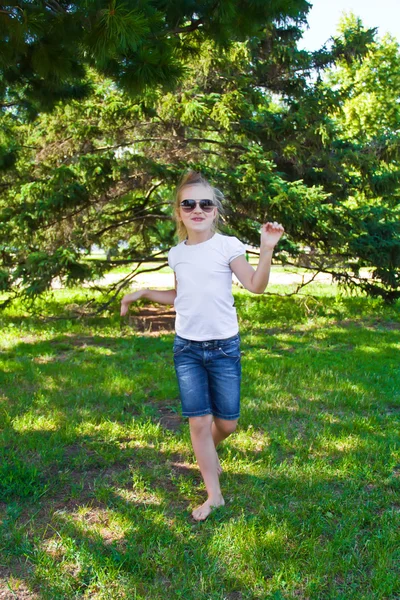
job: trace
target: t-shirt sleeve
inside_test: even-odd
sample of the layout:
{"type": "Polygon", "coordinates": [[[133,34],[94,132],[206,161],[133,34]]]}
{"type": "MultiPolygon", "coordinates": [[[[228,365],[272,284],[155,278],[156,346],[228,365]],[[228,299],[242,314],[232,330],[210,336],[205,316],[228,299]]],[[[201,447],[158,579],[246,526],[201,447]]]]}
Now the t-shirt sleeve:
{"type": "Polygon", "coordinates": [[[173,248],[171,248],[168,253],[168,263],[171,269],[175,270],[174,266],[175,266],[174,258],[173,257],[174,255],[173,248]]]}
{"type": "Polygon", "coordinates": [[[232,236],[227,238],[226,251],[226,257],[229,263],[236,258],[241,255],[246,255],[246,246],[237,238],[232,236]]]}

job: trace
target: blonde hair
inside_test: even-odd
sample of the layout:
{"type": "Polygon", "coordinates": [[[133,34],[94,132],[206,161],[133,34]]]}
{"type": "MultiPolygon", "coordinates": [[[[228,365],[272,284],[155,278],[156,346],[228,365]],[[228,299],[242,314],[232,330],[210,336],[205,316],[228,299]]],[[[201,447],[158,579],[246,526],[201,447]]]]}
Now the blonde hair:
{"type": "Polygon", "coordinates": [[[212,191],[213,197],[213,201],[217,208],[217,214],[212,224],[211,230],[216,233],[220,217],[224,216],[224,209],[222,203],[224,196],[222,192],[217,188],[212,186],[202,174],[192,170],[190,170],[183,175],[175,191],[175,196],[173,216],[176,223],[176,232],[180,243],[187,238],[187,232],[186,228],[180,219],[180,199],[183,188],[187,186],[198,185],[203,185],[207,187],[212,191]]]}

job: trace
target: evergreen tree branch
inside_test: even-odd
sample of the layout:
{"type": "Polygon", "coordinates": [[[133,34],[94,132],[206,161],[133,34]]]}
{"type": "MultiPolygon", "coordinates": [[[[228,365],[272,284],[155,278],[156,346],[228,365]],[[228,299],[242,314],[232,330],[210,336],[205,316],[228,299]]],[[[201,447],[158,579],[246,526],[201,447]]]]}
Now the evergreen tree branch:
{"type": "Polygon", "coordinates": [[[182,27],[178,27],[174,29],[166,31],[164,35],[174,35],[176,34],[192,32],[198,29],[204,24],[204,19],[195,19],[191,21],[190,25],[189,25],[182,27]]]}
{"type": "MultiPolygon", "coordinates": [[[[97,152],[111,150],[116,149],[122,147],[127,147],[132,146],[137,143],[142,143],[154,141],[165,141],[171,143],[176,143],[176,138],[160,137],[148,137],[150,138],[135,139],[130,141],[126,141],[115,145],[109,146],[105,146],[93,149],[88,153],[97,152]]],[[[249,149],[245,145],[234,143],[226,142],[222,142],[218,140],[214,140],[206,138],[185,138],[180,136],[177,138],[184,142],[188,142],[207,143],[219,145],[226,149],[230,149],[233,148],[245,151],[249,149]]]]}
{"type": "Polygon", "coordinates": [[[92,235],[96,237],[100,237],[105,233],[112,230],[123,226],[136,221],[145,221],[151,218],[157,218],[162,220],[166,220],[170,221],[170,216],[163,214],[153,214],[149,213],[144,216],[135,217],[114,223],[100,230],[94,232],[92,235]]]}
{"type": "Polygon", "coordinates": [[[43,3],[46,5],[46,6],[53,10],[55,9],[55,12],[61,13],[65,13],[66,12],[64,8],[55,0],[48,0],[43,3]]]}

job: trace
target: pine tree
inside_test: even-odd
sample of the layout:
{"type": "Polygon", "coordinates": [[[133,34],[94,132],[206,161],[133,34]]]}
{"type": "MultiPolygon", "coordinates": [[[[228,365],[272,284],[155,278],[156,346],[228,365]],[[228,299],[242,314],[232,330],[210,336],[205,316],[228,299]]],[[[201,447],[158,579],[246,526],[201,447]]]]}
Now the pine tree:
{"type": "Polygon", "coordinates": [[[309,6],[305,0],[279,0],[273,3],[257,0],[249,3],[242,0],[202,0],[194,4],[191,0],[84,0],[73,2],[62,0],[13,0],[2,5],[0,11],[0,106],[4,109],[14,107],[25,110],[27,118],[33,119],[39,111],[50,110],[59,99],[83,98],[90,92],[85,75],[87,66],[109,78],[120,88],[132,95],[139,94],[147,89],[160,87],[171,91],[185,73],[184,62],[200,46],[199,42],[209,39],[215,41],[218,47],[227,47],[234,41],[248,38],[276,19],[291,19],[298,24],[304,23],[309,6]]]}
{"type": "Polygon", "coordinates": [[[356,135],[346,122],[347,105],[354,100],[355,87],[347,84],[349,69],[356,79],[377,51],[384,69],[383,53],[396,65],[399,55],[367,40],[374,40],[373,31],[351,26],[352,33],[338,38],[330,50],[308,53],[297,49],[298,30],[289,24],[269,27],[243,42],[235,41],[221,48],[216,41],[193,38],[186,50],[197,58],[182,63],[187,75],[171,93],[151,87],[134,98],[92,67],[87,70],[87,83],[93,91],[85,100],[60,101],[51,113],[41,113],[33,124],[24,123],[23,116],[17,128],[14,115],[6,114],[8,126],[3,138],[3,183],[0,192],[0,222],[3,243],[0,280],[4,289],[33,296],[48,288],[53,278],[60,275],[66,282],[93,278],[113,264],[134,262],[167,249],[175,242],[171,211],[171,191],[183,171],[189,167],[200,170],[225,192],[227,199],[223,232],[238,236],[250,245],[258,245],[260,223],[268,219],[283,222],[287,235],[280,245],[280,259],[332,274],[339,280],[391,301],[399,297],[398,140],[395,120],[389,121],[382,130],[356,135]],[[84,256],[93,243],[119,250],[110,262],[89,263],[84,256]],[[372,279],[359,277],[362,266],[374,270],[372,279]],[[358,32],[353,52],[354,31],[358,32]]]}

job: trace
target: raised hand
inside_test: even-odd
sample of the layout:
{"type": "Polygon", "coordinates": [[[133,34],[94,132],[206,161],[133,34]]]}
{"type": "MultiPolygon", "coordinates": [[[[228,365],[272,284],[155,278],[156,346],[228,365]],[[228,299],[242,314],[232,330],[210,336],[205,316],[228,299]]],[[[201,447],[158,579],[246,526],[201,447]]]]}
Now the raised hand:
{"type": "Polygon", "coordinates": [[[260,247],[272,250],[278,242],[284,232],[284,227],[276,222],[267,222],[261,226],[261,240],[260,247]]]}
{"type": "Polygon", "coordinates": [[[127,294],[122,298],[121,305],[121,310],[120,315],[124,317],[127,313],[129,309],[130,304],[136,300],[137,300],[142,297],[143,297],[145,290],[141,289],[133,293],[127,294]]]}

